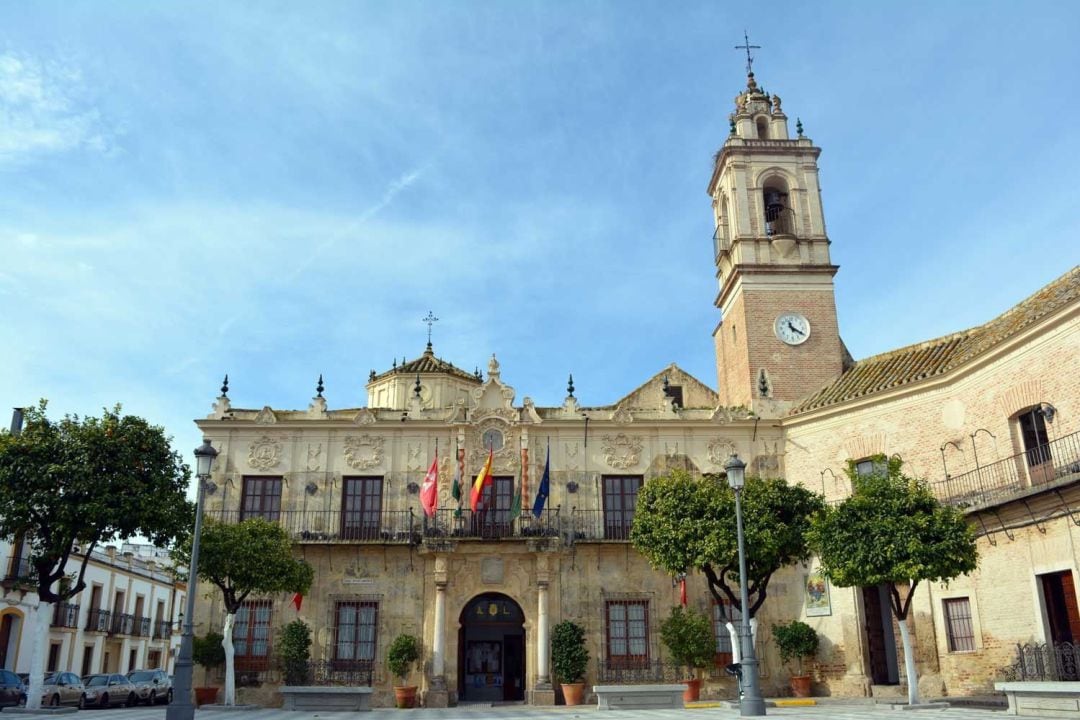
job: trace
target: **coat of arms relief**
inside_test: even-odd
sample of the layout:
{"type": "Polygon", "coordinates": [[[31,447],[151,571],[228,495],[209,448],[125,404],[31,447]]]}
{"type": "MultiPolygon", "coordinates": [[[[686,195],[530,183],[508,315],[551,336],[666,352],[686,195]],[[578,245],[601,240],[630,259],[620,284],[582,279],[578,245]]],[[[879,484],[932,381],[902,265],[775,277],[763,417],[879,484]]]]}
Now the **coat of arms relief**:
{"type": "Polygon", "coordinates": [[[352,436],[344,438],[344,460],[351,467],[358,470],[365,470],[373,468],[381,464],[384,456],[383,445],[384,441],[382,437],[366,435],[352,436]]]}

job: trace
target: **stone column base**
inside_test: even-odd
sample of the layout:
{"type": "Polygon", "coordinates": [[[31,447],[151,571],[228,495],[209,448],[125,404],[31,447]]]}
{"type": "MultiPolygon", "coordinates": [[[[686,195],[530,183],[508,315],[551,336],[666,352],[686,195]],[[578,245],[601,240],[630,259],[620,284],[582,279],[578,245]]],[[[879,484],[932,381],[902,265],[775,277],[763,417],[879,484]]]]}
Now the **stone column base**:
{"type": "Polygon", "coordinates": [[[424,707],[431,708],[444,708],[449,707],[449,692],[445,689],[430,689],[425,693],[424,700],[424,707]]]}
{"type": "Polygon", "coordinates": [[[549,683],[538,683],[528,694],[528,704],[538,706],[555,706],[555,692],[553,686],[549,683]]]}

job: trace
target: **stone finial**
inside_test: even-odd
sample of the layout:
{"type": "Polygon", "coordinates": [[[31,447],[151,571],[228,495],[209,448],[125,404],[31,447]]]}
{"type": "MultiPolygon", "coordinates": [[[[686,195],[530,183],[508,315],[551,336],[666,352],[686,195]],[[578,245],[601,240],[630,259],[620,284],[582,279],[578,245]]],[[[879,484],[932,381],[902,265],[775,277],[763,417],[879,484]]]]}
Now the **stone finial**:
{"type": "Polygon", "coordinates": [[[474,371],[474,375],[478,380],[482,380],[482,374],[478,366],[476,366],[474,371]]]}
{"type": "Polygon", "coordinates": [[[803,125],[800,118],[797,118],[796,127],[797,134],[800,139],[804,136],[803,125]]]}
{"type": "Polygon", "coordinates": [[[376,371],[373,369],[371,369],[369,375],[369,382],[371,382],[375,380],[376,376],[376,371]]]}
{"type": "Polygon", "coordinates": [[[734,116],[729,117],[730,135],[735,136],[737,133],[737,126],[736,121],[734,116]]]}
{"type": "Polygon", "coordinates": [[[498,378],[500,370],[500,365],[496,358],[494,352],[488,362],[488,374],[489,378],[498,378]]]}
{"type": "Polygon", "coordinates": [[[420,398],[421,394],[421,386],[422,388],[420,375],[421,374],[417,373],[415,381],[414,389],[414,393],[415,397],[420,398]]]}
{"type": "Polygon", "coordinates": [[[219,397],[227,398],[227,394],[229,389],[229,384],[228,373],[224,377],[223,383],[221,387],[221,396],[219,397]]]}
{"type": "Polygon", "coordinates": [[[323,377],[321,373],[318,378],[316,389],[317,391],[317,397],[319,398],[323,397],[324,386],[323,377]]]}
{"type": "Polygon", "coordinates": [[[396,369],[397,367],[397,363],[396,356],[393,360],[392,365],[392,369],[396,369]]]}
{"type": "Polygon", "coordinates": [[[780,96],[774,94],[772,97],[772,109],[773,113],[781,113],[781,100],[780,96]]]}
{"type": "Polygon", "coordinates": [[[567,387],[568,397],[574,398],[574,388],[575,390],[574,383],[572,373],[570,373],[567,387]]]}

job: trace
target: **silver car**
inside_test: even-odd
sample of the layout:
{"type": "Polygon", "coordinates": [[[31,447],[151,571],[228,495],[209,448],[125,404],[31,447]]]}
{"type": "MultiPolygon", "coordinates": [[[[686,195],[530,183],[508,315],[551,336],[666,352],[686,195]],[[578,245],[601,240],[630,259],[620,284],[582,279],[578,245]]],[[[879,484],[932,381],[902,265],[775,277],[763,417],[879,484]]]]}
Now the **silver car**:
{"type": "Polygon", "coordinates": [[[129,672],[127,676],[136,689],[137,700],[148,705],[154,705],[159,703],[170,704],[173,698],[173,692],[171,678],[164,670],[137,670],[129,672]]]}
{"type": "Polygon", "coordinates": [[[81,680],[76,674],[69,672],[53,672],[45,676],[43,684],[42,699],[42,705],[54,707],[63,705],[83,707],[83,698],[84,688],[81,680]]]}
{"type": "Polygon", "coordinates": [[[138,702],[135,687],[123,674],[95,674],[83,677],[84,684],[85,706],[108,707],[117,706],[133,706],[138,702]]]}

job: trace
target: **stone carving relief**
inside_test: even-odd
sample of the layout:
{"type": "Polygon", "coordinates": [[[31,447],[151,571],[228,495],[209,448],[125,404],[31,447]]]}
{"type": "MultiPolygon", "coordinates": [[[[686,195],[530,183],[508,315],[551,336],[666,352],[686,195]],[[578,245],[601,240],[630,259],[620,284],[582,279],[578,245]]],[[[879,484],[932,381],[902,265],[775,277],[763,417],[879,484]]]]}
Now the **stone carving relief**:
{"type": "Polygon", "coordinates": [[[421,458],[422,445],[419,442],[415,447],[409,442],[406,447],[407,449],[407,458],[406,469],[409,471],[419,471],[423,469],[423,462],[421,458]]]}
{"type": "Polygon", "coordinates": [[[380,465],[383,459],[383,445],[384,441],[382,437],[372,436],[366,434],[358,437],[346,437],[344,441],[344,457],[347,464],[354,469],[366,470],[380,465]]]}
{"type": "Polygon", "coordinates": [[[282,444],[268,436],[264,436],[251,443],[249,447],[248,462],[249,466],[256,470],[267,471],[279,465],[282,448],[282,444]]]}
{"type": "Polygon", "coordinates": [[[367,408],[363,408],[358,411],[353,420],[354,424],[361,425],[367,425],[375,423],[377,419],[374,412],[367,408]]]}
{"type": "Polygon", "coordinates": [[[626,469],[634,467],[638,464],[643,447],[643,442],[640,436],[629,437],[619,432],[615,437],[607,436],[602,437],[602,446],[605,462],[611,467],[617,469],[626,469]]]}
{"type": "Polygon", "coordinates": [[[269,406],[264,406],[262,410],[260,410],[255,419],[255,423],[264,425],[275,424],[277,420],[275,415],[269,406]]]}
{"type": "Polygon", "coordinates": [[[772,447],[769,446],[769,442],[762,440],[763,452],[755,456],[752,466],[758,476],[765,477],[775,477],[779,475],[780,466],[779,459],[779,441],[773,442],[772,447]]]}
{"type": "Polygon", "coordinates": [[[723,437],[719,437],[710,441],[707,446],[707,455],[710,463],[717,466],[723,467],[726,463],[731,455],[736,453],[736,447],[734,441],[723,437]]]}
{"type": "Polygon", "coordinates": [[[633,422],[634,418],[630,410],[621,406],[616,408],[612,415],[612,421],[621,424],[628,424],[633,422]]]}
{"type": "Polygon", "coordinates": [[[710,419],[719,424],[724,424],[738,420],[751,419],[754,414],[747,409],[742,407],[730,407],[719,406],[713,413],[710,419]]]}
{"type": "Polygon", "coordinates": [[[322,443],[309,443],[307,449],[307,465],[306,467],[308,471],[316,471],[320,469],[320,462],[322,451],[322,443]]]}
{"type": "Polygon", "coordinates": [[[564,452],[566,459],[566,470],[579,470],[578,457],[581,448],[578,443],[564,443],[564,452]]]}

